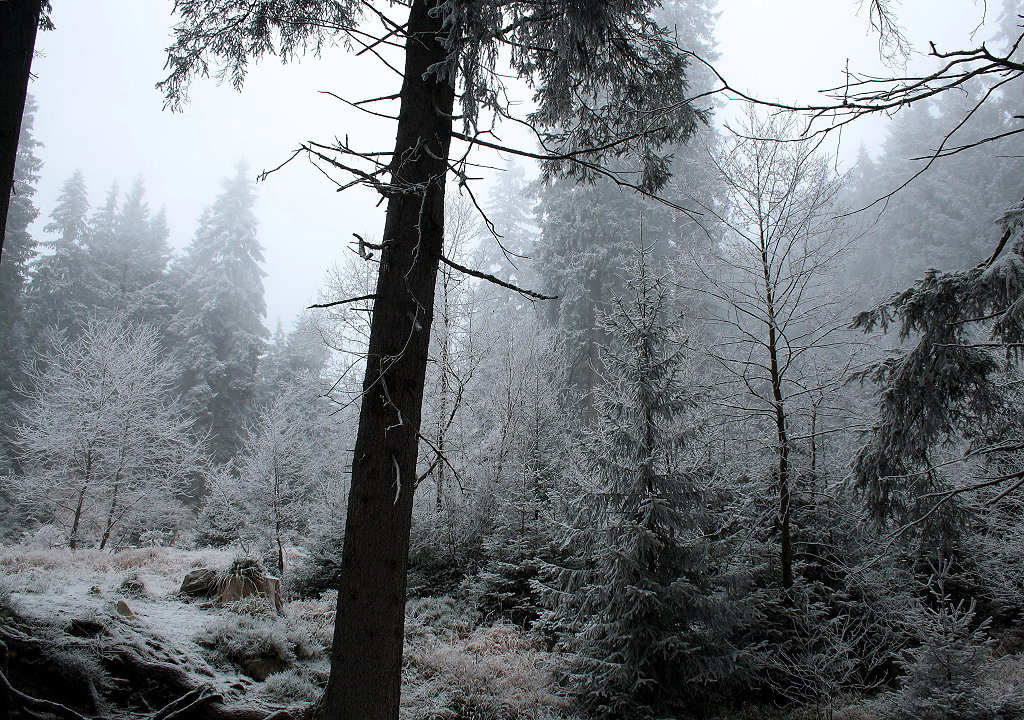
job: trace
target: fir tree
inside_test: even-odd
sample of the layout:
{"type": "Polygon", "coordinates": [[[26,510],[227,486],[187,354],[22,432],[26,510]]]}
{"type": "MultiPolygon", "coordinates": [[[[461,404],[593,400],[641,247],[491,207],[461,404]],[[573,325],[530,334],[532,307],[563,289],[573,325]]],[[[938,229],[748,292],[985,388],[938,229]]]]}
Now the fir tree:
{"type": "Polygon", "coordinates": [[[39,212],[33,201],[42,164],[35,154],[41,143],[34,138],[33,131],[36,106],[34,99],[30,98],[22,125],[15,174],[14,185],[10,200],[10,207],[6,225],[3,260],[0,264],[0,335],[10,347],[12,339],[11,333],[21,314],[22,308],[22,296],[28,277],[28,265],[35,253],[36,243],[28,229],[38,216],[39,212]]]}
{"type": "Polygon", "coordinates": [[[643,199],[608,182],[586,185],[564,180],[552,183],[543,190],[539,210],[543,238],[538,254],[541,284],[547,294],[558,296],[548,305],[548,320],[557,331],[570,369],[569,380],[575,390],[583,399],[583,410],[589,421],[595,418],[591,392],[598,386],[601,358],[599,348],[605,340],[598,322],[599,313],[615,295],[621,293],[620,275],[625,266],[629,248],[622,238],[633,235],[642,221],[645,237],[664,238],[664,233],[654,231],[645,211],[653,209],[643,199]]]}
{"type": "MultiPolygon", "coordinates": [[[[494,185],[490,188],[485,208],[488,225],[481,233],[484,238],[482,245],[480,266],[490,273],[502,279],[524,288],[531,284],[527,274],[528,264],[536,238],[532,227],[535,220],[530,210],[531,192],[522,166],[510,160],[503,172],[497,175],[494,185]]],[[[516,297],[506,293],[504,297],[515,303],[516,297]]]]}
{"type": "Polygon", "coordinates": [[[858,210],[900,188],[895,194],[870,209],[871,227],[855,251],[861,276],[867,280],[876,300],[911,283],[930,269],[953,270],[969,267],[984,259],[999,230],[991,220],[1023,195],[1020,183],[1024,140],[1012,131],[1020,103],[1019,92],[1013,85],[985,100],[976,111],[971,109],[990,91],[985,87],[970,87],[963,96],[952,94],[943,97],[942,102],[918,103],[900,112],[894,119],[878,160],[861,164],[850,192],[858,210]],[[937,142],[948,134],[969,111],[973,119],[950,136],[947,146],[969,145],[985,137],[1006,136],[926,166],[937,142]]]}
{"type": "Polygon", "coordinates": [[[49,242],[57,243],[83,245],[87,234],[89,209],[88,194],[83,173],[79,168],[63,184],[57,205],[51,213],[51,222],[45,226],[44,231],[59,235],[58,240],[49,242]]]}
{"type": "Polygon", "coordinates": [[[253,211],[255,192],[245,164],[239,164],[236,175],[224,183],[222,193],[202,215],[193,240],[176,270],[178,303],[171,329],[182,369],[181,390],[194,406],[200,427],[211,434],[211,451],[215,461],[224,462],[234,457],[251,414],[256,392],[259,359],[265,349],[267,332],[263,324],[265,309],[263,293],[263,250],[256,237],[257,222],[253,211]]]}
{"type": "Polygon", "coordinates": [[[317,379],[325,369],[330,358],[330,351],[313,317],[308,314],[302,314],[297,319],[293,328],[286,333],[279,319],[260,365],[260,404],[268,404],[278,393],[280,386],[304,380],[317,379]]]}
{"type": "Polygon", "coordinates": [[[704,644],[708,617],[708,546],[702,537],[704,517],[699,474],[687,460],[684,421],[692,402],[681,388],[683,357],[673,337],[674,325],[664,312],[668,301],[664,279],[650,274],[648,250],[642,249],[627,281],[625,298],[616,300],[599,322],[609,341],[602,348],[603,382],[597,391],[598,424],[582,448],[578,471],[585,489],[578,517],[566,537],[565,552],[579,560],[573,567],[556,570],[555,616],[569,632],[565,644],[577,660],[571,676],[588,716],[604,718],[648,718],[679,710],[697,694],[697,684],[711,680],[693,653],[704,644]]]}
{"type": "Polygon", "coordinates": [[[1020,487],[1024,473],[1019,452],[1022,447],[1016,381],[1024,332],[1021,308],[1024,297],[1024,203],[1016,203],[999,218],[1003,236],[989,259],[969,269],[950,272],[931,270],[911,287],[855,318],[855,326],[867,331],[898,325],[901,339],[914,341],[909,348],[898,348],[866,370],[863,376],[874,380],[881,388],[878,418],[854,462],[854,477],[877,521],[895,519],[901,522],[928,518],[969,488],[1000,488],[999,497],[1020,487]],[[952,488],[939,472],[933,455],[938,447],[951,445],[956,440],[969,443],[969,452],[944,464],[951,465],[959,459],[968,472],[959,473],[952,488]],[[972,477],[980,468],[983,479],[972,477]],[[983,461],[980,467],[972,467],[974,460],[983,461]]]}

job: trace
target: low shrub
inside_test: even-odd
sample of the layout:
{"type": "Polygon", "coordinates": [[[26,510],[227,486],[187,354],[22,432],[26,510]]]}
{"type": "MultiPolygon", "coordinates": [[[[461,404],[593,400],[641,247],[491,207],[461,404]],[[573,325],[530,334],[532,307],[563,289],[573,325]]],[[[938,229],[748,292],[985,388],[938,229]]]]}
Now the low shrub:
{"type": "Polygon", "coordinates": [[[454,638],[467,636],[479,622],[479,614],[465,602],[447,595],[432,597],[415,598],[408,600],[406,608],[406,636],[412,639],[427,637],[443,637],[454,638]]]}
{"type": "Polygon", "coordinates": [[[434,638],[411,643],[407,655],[407,679],[403,696],[403,716],[409,720],[532,720],[567,717],[567,701],[559,692],[554,679],[554,670],[560,662],[559,656],[539,650],[537,640],[516,626],[500,625],[477,629],[460,642],[441,642],[434,638]]]}
{"type": "Polygon", "coordinates": [[[322,692],[317,686],[297,670],[293,669],[270,675],[265,681],[262,692],[267,699],[276,702],[286,703],[303,702],[313,702],[319,699],[322,692]]]}
{"type": "Polygon", "coordinates": [[[262,680],[276,672],[280,672],[292,665],[296,659],[296,653],[283,628],[246,615],[233,615],[217,618],[198,633],[195,639],[196,643],[215,652],[220,658],[236,665],[251,678],[262,680]]]}

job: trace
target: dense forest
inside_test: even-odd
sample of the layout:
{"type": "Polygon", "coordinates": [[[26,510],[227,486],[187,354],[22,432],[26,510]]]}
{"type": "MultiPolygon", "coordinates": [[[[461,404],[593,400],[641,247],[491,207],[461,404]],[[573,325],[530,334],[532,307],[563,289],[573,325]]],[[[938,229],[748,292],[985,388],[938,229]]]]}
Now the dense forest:
{"type": "MultiPolygon", "coordinates": [[[[1024,469],[1020,353],[1024,336],[1024,137],[1018,132],[1020,86],[982,75],[952,92],[920,98],[893,114],[883,143],[846,164],[795,113],[706,96],[655,169],[627,164],[626,176],[654,173],[652,184],[623,182],[621,172],[577,172],[511,159],[479,197],[454,182],[443,199],[443,255],[433,284],[414,477],[403,473],[396,453],[373,481],[396,508],[411,487],[401,718],[457,720],[711,718],[880,720],[1024,718],[1024,469]]],[[[362,239],[326,274],[317,304],[268,330],[255,171],[243,161],[228,169],[183,249],[172,249],[169,221],[141,178],[97,190],[82,170],[67,178],[54,207],[38,208],[35,193],[43,167],[30,97],[23,118],[0,271],[0,717],[280,718],[318,712],[339,651],[335,622],[344,612],[355,479],[370,391],[397,396],[408,388],[368,379],[381,354],[370,351],[390,245],[362,239]]],[[[698,1],[665,3],[656,16],[681,44],[713,62],[715,7],[698,1]]],[[[1020,16],[1009,2],[992,48],[1017,53],[1020,16]]],[[[700,99],[715,85],[712,72],[690,67],[687,92],[700,99]]],[[[387,419],[383,437],[412,422],[400,409],[387,419]]]]}

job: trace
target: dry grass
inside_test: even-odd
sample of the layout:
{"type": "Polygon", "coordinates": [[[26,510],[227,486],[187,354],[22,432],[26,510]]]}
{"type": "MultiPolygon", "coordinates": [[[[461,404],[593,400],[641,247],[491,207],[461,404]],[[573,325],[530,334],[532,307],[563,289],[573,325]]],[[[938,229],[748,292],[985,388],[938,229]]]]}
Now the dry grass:
{"type": "Polygon", "coordinates": [[[501,625],[476,629],[464,640],[452,642],[425,640],[408,647],[406,680],[403,696],[403,718],[410,720],[531,720],[567,717],[567,701],[559,692],[553,678],[553,671],[559,657],[540,649],[536,639],[514,626],[501,625]]]}
{"type": "Polygon", "coordinates": [[[156,547],[132,548],[118,552],[84,549],[72,551],[68,549],[42,549],[19,545],[0,547],[0,572],[10,575],[23,573],[29,570],[66,571],[80,572],[85,571],[104,573],[143,569],[154,574],[170,576],[183,574],[192,568],[201,565],[226,565],[231,556],[230,552],[213,550],[189,551],[174,548],[156,547]]]}

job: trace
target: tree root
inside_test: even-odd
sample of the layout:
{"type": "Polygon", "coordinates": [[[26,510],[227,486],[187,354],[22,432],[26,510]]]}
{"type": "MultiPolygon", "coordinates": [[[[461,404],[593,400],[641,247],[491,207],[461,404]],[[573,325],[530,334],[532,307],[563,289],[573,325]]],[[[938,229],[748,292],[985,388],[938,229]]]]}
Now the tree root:
{"type": "MultiPolygon", "coordinates": [[[[271,710],[227,704],[224,696],[194,675],[210,676],[214,673],[200,661],[193,666],[188,657],[163,646],[159,641],[129,628],[115,630],[115,637],[93,640],[62,638],[60,646],[99,650],[104,667],[137,691],[143,701],[171,697],[176,698],[151,715],[150,720],[292,720],[294,716],[286,710],[271,710]]],[[[10,720],[15,710],[24,717],[42,720],[46,717],[55,717],[61,720],[90,720],[88,716],[57,702],[38,699],[14,688],[8,679],[8,642],[16,653],[44,657],[54,642],[32,636],[30,628],[9,623],[0,626],[0,720],[10,720]]]]}
{"type": "Polygon", "coordinates": [[[287,711],[281,710],[270,712],[253,708],[233,706],[225,706],[221,695],[204,688],[197,688],[173,701],[153,715],[151,720],[289,720],[294,717],[287,711]]]}
{"type": "Polygon", "coordinates": [[[38,717],[38,713],[42,712],[69,720],[89,720],[76,711],[62,704],[35,698],[17,690],[11,685],[3,671],[6,667],[8,650],[6,645],[0,640],[0,709],[6,712],[9,719],[11,709],[16,709],[31,717],[38,717]]]}

